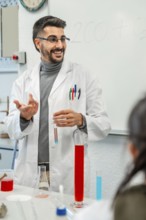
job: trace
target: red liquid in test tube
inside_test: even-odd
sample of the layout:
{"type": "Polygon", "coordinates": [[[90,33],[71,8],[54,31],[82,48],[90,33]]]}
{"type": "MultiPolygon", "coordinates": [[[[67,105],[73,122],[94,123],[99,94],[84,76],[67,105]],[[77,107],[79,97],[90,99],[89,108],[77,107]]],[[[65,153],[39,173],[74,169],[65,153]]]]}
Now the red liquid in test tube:
{"type": "Polygon", "coordinates": [[[75,202],[83,202],[84,194],[84,145],[75,145],[75,164],[74,179],[75,177],[74,182],[75,180],[74,185],[75,183],[74,190],[75,202]]]}

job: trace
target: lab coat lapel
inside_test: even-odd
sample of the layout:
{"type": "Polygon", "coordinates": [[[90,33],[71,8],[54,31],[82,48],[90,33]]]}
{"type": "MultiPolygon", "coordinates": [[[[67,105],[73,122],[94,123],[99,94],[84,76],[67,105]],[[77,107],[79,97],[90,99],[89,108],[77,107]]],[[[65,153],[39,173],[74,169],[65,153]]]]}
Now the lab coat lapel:
{"type": "MultiPolygon", "coordinates": [[[[32,94],[35,100],[37,100],[38,103],[40,103],[40,73],[39,75],[40,71],[40,64],[38,65],[36,65],[33,69],[30,76],[31,84],[31,86],[32,94]]],[[[39,116],[40,109],[40,105],[39,104],[39,108],[37,113],[36,116],[39,116]]]]}
{"type": "Polygon", "coordinates": [[[68,75],[68,73],[71,71],[72,67],[71,69],[71,64],[68,62],[64,61],[61,68],[60,72],[59,72],[57,77],[53,85],[52,89],[50,93],[50,96],[54,93],[57,88],[62,84],[68,75]]]}

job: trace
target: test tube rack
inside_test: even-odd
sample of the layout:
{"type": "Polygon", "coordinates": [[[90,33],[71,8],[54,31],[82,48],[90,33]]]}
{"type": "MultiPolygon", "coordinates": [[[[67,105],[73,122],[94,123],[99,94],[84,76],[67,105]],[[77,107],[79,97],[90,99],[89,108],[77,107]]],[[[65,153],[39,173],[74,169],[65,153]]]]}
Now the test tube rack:
{"type": "MultiPolygon", "coordinates": [[[[6,117],[9,113],[9,98],[7,95],[7,102],[6,100],[7,105],[6,110],[0,110],[0,113],[5,113],[6,115],[6,117]]],[[[0,137],[1,139],[5,139],[6,137],[6,139],[9,138],[8,132],[7,134],[5,131],[3,132],[4,131],[0,132],[0,137]]],[[[3,121],[0,121],[0,126],[2,127],[6,126],[5,125],[3,121]]]]}

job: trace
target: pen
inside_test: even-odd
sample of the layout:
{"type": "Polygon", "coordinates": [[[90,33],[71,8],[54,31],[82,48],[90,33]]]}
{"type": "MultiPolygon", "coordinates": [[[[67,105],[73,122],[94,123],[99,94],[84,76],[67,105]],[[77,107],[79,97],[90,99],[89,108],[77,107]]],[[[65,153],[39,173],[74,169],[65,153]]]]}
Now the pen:
{"type": "Polygon", "coordinates": [[[76,83],[74,86],[74,90],[75,96],[76,98],[77,87],[76,83]]]}
{"type": "Polygon", "coordinates": [[[78,92],[78,100],[80,98],[81,94],[81,89],[79,89],[78,92]]]}
{"type": "Polygon", "coordinates": [[[72,88],[70,88],[69,93],[69,100],[71,100],[72,88]]]}
{"type": "Polygon", "coordinates": [[[74,100],[74,88],[72,88],[72,100],[74,100]]]}

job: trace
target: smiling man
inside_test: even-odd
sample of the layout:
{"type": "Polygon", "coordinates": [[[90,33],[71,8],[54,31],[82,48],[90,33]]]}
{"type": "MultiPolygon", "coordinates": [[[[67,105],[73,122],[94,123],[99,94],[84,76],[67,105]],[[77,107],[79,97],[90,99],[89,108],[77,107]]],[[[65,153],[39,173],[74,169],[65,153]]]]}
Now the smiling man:
{"type": "MultiPolygon", "coordinates": [[[[15,165],[15,183],[33,187],[36,181],[37,169],[37,165],[45,165],[47,170],[49,184],[53,191],[58,191],[60,184],[63,184],[65,193],[73,193],[73,187],[74,183],[73,179],[74,153],[73,132],[78,128],[87,135],[89,140],[97,141],[105,137],[110,130],[110,123],[102,101],[102,92],[97,79],[80,65],[67,61],[64,57],[67,44],[66,42],[70,40],[64,33],[66,22],[58,18],[51,16],[45,16],[36,21],[33,28],[33,40],[36,50],[40,53],[41,59],[40,63],[35,66],[32,70],[27,70],[14,82],[12,90],[10,109],[9,114],[6,121],[10,137],[19,140],[19,153],[15,165]]],[[[85,174],[85,182],[86,192],[89,192],[89,177],[85,174]]],[[[89,174],[89,162],[85,159],[85,173],[89,174]]],[[[87,157],[87,149],[84,156],[87,157]]]]}

